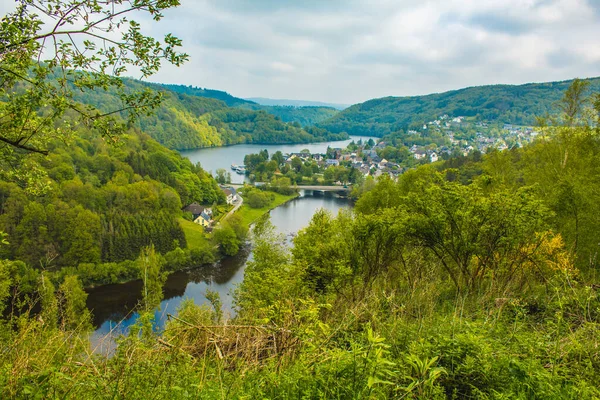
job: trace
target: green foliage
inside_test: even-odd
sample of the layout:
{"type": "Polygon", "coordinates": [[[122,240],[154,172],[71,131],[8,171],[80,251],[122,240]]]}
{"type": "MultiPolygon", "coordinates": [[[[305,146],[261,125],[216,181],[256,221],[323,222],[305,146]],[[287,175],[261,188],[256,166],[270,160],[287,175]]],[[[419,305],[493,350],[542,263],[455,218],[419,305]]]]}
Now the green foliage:
{"type": "Polygon", "coordinates": [[[5,261],[0,261],[0,313],[3,313],[5,308],[7,305],[7,300],[10,294],[10,288],[13,282],[12,281],[10,271],[10,267],[9,262],[5,261]]]}
{"type": "Polygon", "coordinates": [[[238,253],[240,243],[236,236],[235,232],[232,227],[228,226],[223,226],[214,230],[213,234],[213,238],[215,242],[220,248],[221,252],[225,255],[232,256],[238,253]]]}
{"type": "Polygon", "coordinates": [[[248,193],[245,193],[245,198],[248,205],[252,208],[262,208],[267,207],[271,204],[274,199],[274,194],[264,191],[257,190],[253,190],[248,193]]]}
{"type": "Polygon", "coordinates": [[[67,276],[59,288],[62,312],[61,311],[63,329],[72,330],[86,331],[91,329],[91,315],[86,305],[87,294],[84,290],[77,276],[67,276]]]}
{"type": "Polygon", "coordinates": [[[240,248],[245,241],[247,235],[248,229],[244,224],[242,218],[238,215],[234,215],[221,223],[213,232],[212,239],[217,244],[224,255],[232,256],[237,254],[240,248]]]}
{"type": "MultiPolygon", "coordinates": [[[[416,128],[443,115],[473,117],[483,121],[506,123],[531,126],[537,123],[536,117],[550,114],[557,115],[555,105],[562,97],[573,81],[528,84],[518,86],[500,85],[475,87],[425,96],[403,97],[389,97],[371,100],[350,107],[318,125],[332,132],[346,132],[352,135],[365,135],[381,137],[402,130],[416,128]]],[[[600,79],[596,78],[579,82],[590,84],[590,90],[597,92],[600,87],[600,79]]]]}

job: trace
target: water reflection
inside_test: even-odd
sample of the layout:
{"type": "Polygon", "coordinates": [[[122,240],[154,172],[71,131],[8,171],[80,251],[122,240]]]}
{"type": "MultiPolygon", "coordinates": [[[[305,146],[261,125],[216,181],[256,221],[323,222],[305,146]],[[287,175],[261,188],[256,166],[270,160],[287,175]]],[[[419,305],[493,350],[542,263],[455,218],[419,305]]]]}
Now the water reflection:
{"type": "MultiPolygon", "coordinates": [[[[252,259],[251,247],[245,246],[236,257],[228,257],[210,266],[204,266],[193,270],[176,272],[169,275],[164,287],[164,299],[159,310],[155,311],[156,328],[161,329],[165,323],[167,314],[175,314],[182,301],[187,298],[193,299],[196,304],[201,304],[207,301],[205,296],[207,288],[220,294],[225,314],[232,315],[233,305],[232,291],[243,279],[246,262],[252,259]]],[[[92,342],[99,343],[100,339],[111,333],[125,333],[130,326],[135,323],[139,316],[134,310],[141,300],[142,282],[138,280],[129,283],[103,286],[90,290],[87,303],[94,316],[94,324],[97,328],[92,338],[92,342]]],[[[334,194],[307,191],[301,193],[301,197],[270,211],[271,221],[278,231],[288,236],[307,226],[314,213],[319,209],[323,208],[335,214],[341,209],[350,207],[349,201],[334,194]]]]}

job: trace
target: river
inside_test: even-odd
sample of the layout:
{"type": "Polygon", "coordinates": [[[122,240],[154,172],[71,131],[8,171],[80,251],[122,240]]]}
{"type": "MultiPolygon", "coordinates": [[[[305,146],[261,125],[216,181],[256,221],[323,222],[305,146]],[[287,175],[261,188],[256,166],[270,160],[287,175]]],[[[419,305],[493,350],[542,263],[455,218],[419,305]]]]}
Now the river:
{"type": "MultiPolygon", "coordinates": [[[[168,313],[175,314],[180,303],[187,298],[192,298],[197,305],[206,302],[205,296],[207,288],[219,293],[226,314],[231,312],[233,306],[231,292],[243,279],[246,262],[252,258],[251,249],[247,246],[234,257],[227,257],[212,265],[198,268],[193,270],[176,272],[169,275],[163,289],[164,297],[159,310],[156,310],[155,315],[157,329],[162,328],[168,313]]],[[[92,337],[92,342],[100,346],[112,347],[112,341],[103,339],[108,337],[111,332],[115,334],[124,333],[138,318],[135,308],[141,299],[142,284],[141,279],[123,284],[105,285],[90,290],[87,302],[88,307],[93,313],[93,322],[96,329],[92,337]]],[[[320,194],[302,190],[299,197],[271,211],[270,218],[277,231],[288,237],[308,224],[313,214],[322,207],[336,215],[340,209],[350,207],[349,201],[332,193],[320,194]]]]}
{"type": "MultiPolygon", "coordinates": [[[[304,144],[276,145],[243,144],[224,147],[207,148],[187,151],[182,151],[181,154],[189,159],[194,163],[200,163],[204,169],[214,174],[218,168],[222,168],[231,173],[232,183],[243,183],[245,179],[244,175],[240,175],[231,171],[231,164],[243,165],[245,155],[259,152],[266,148],[270,156],[277,151],[284,153],[300,152],[304,149],[308,149],[312,153],[325,153],[328,146],[334,148],[345,148],[352,141],[358,142],[358,140],[368,141],[371,137],[357,136],[351,136],[349,140],[339,141],[304,144]]],[[[374,142],[379,138],[373,137],[374,142]]]]}
{"type": "MultiPolygon", "coordinates": [[[[250,247],[244,247],[237,256],[225,258],[213,265],[201,267],[193,270],[176,272],[169,275],[164,287],[164,298],[159,309],[155,313],[158,330],[163,326],[168,313],[174,314],[182,301],[188,297],[198,304],[206,302],[206,288],[219,292],[225,313],[230,313],[233,307],[231,292],[243,279],[246,262],[252,257],[250,247]]],[[[142,281],[138,280],[123,284],[107,285],[90,290],[87,302],[88,308],[93,312],[95,331],[92,337],[92,341],[100,352],[112,349],[113,343],[109,334],[125,333],[138,317],[135,308],[141,299],[142,281]]],[[[324,153],[328,147],[345,147],[353,140],[368,140],[368,137],[352,137],[347,141],[294,145],[239,145],[222,148],[201,149],[182,153],[193,162],[200,162],[206,170],[215,171],[219,168],[229,168],[232,163],[243,164],[243,159],[246,154],[255,153],[266,148],[271,154],[279,150],[284,153],[297,152],[307,148],[313,153],[324,153]]],[[[340,209],[350,207],[350,202],[331,193],[321,194],[301,190],[301,196],[279,207],[270,212],[271,221],[278,231],[288,236],[306,226],[316,211],[322,208],[336,214],[340,209]]],[[[244,177],[232,173],[239,183],[244,177]]]]}

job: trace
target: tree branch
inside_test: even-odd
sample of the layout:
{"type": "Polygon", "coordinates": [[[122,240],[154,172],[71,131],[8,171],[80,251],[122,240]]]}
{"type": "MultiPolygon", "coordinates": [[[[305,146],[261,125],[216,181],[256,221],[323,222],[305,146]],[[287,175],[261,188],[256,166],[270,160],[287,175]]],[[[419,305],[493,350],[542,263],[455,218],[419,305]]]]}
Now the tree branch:
{"type": "Polygon", "coordinates": [[[48,150],[43,150],[32,147],[23,143],[22,144],[23,140],[27,139],[26,137],[22,137],[14,141],[0,136],[0,141],[21,149],[40,154],[48,156],[47,155],[49,154],[48,150]]]}

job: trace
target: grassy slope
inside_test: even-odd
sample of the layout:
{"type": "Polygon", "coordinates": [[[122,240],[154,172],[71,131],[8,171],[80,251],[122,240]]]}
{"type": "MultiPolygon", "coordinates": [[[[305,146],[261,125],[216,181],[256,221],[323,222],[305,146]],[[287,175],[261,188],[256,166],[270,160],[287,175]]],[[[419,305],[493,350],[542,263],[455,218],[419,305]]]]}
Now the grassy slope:
{"type": "Polygon", "coordinates": [[[275,192],[275,199],[269,206],[261,208],[255,209],[252,208],[245,203],[243,205],[237,213],[242,217],[242,220],[245,225],[249,226],[259,218],[273,209],[299,196],[297,194],[287,195],[283,195],[275,192]]]}
{"type": "Polygon", "coordinates": [[[206,243],[208,240],[204,231],[203,227],[190,221],[180,218],[179,222],[184,232],[189,249],[194,249],[205,248],[206,243]]]}

